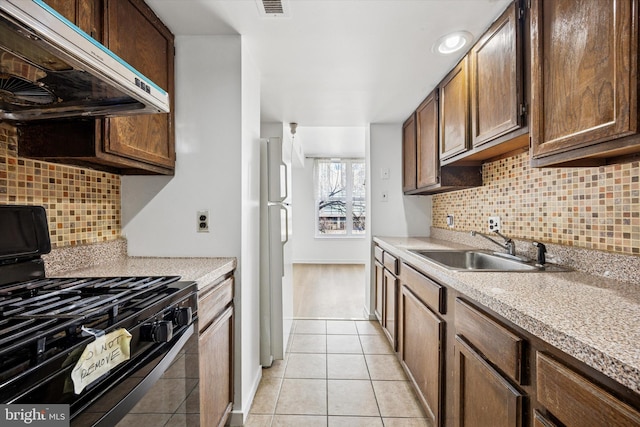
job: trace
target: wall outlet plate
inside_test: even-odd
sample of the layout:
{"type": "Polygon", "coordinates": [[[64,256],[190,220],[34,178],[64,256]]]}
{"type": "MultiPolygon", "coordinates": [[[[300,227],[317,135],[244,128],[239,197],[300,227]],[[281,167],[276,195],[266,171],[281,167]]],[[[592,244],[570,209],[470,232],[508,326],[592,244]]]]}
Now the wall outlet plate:
{"type": "Polygon", "coordinates": [[[448,214],[446,218],[447,226],[451,228],[455,227],[454,226],[454,215],[452,214],[448,214]]]}
{"type": "Polygon", "coordinates": [[[197,211],[197,232],[209,232],[209,211],[207,210],[200,210],[202,211],[197,211]]]}
{"type": "Polygon", "coordinates": [[[501,221],[499,216],[490,216],[488,220],[488,228],[490,232],[500,231],[501,227],[501,221]]]}

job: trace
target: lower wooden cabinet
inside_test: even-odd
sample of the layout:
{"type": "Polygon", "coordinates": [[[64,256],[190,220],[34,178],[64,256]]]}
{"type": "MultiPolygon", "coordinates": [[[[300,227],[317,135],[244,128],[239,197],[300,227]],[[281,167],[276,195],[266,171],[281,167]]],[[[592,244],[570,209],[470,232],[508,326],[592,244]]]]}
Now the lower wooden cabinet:
{"type": "Polygon", "coordinates": [[[433,426],[441,425],[441,418],[443,399],[444,371],[444,362],[445,356],[443,343],[445,331],[445,322],[412,293],[407,286],[402,286],[401,295],[401,325],[402,336],[400,340],[402,344],[400,356],[402,365],[416,388],[420,399],[433,426]]]}
{"type": "Polygon", "coordinates": [[[640,427],[640,394],[581,362],[453,288],[435,280],[435,272],[419,264],[420,269],[403,250],[384,249],[376,243],[374,260],[376,281],[376,309],[387,337],[397,343],[397,356],[424,410],[429,426],[441,427],[640,427]]]}
{"type": "Polygon", "coordinates": [[[374,313],[378,321],[382,324],[383,301],[384,271],[384,267],[380,262],[376,261],[375,264],[375,304],[374,313]]]}
{"type": "Polygon", "coordinates": [[[200,426],[223,426],[228,419],[232,408],[233,396],[234,322],[233,291],[233,278],[231,277],[219,283],[214,284],[207,288],[202,289],[198,300],[199,334],[198,346],[199,364],[200,426]]]}
{"type": "Polygon", "coordinates": [[[460,337],[456,335],[454,364],[455,376],[455,387],[454,417],[457,421],[455,426],[462,427],[490,426],[495,427],[519,427],[523,425],[523,403],[524,395],[496,370],[479,354],[460,337]]]}
{"type": "Polygon", "coordinates": [[[566,427],[595,427],[599,426],[616,427],[625,427],[640,426],[640,412],[622,402],[603,389],[558,361],[539,351],[536,356],[537,400],[543,406],[566,427]]]}
{"type": "Polygon", "coordinates": [[[388,270],[384,268],[384,281],[383,324],[382,322],[383,329],[394,350],[397,348],[397,323],[396,319],[398,295],[398,279],[388,270]]]}

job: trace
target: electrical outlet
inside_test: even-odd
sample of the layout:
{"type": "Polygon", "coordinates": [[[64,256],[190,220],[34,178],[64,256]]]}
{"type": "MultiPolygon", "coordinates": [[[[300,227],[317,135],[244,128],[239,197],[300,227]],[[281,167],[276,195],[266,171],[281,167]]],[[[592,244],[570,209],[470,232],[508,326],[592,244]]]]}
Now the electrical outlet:
{"type": "Polygon", "coordinates": [[[488,220],[488,228],[490,232],[500,231],[501,227],[501,221],[499,216],[490,216],[488,220]]]}
{"type": "Polygon", "coordinates": [[[452,214],[448,214],[446,218],[447,226],[451,228],[455,227],[454,226],[454,215],[452,214]]]}
{"type": "Polygon", "coordinates": [[[201,211],[197,211],[197,232],[209,232],[209,211],[207,210],[203,210],[201,211]]]}

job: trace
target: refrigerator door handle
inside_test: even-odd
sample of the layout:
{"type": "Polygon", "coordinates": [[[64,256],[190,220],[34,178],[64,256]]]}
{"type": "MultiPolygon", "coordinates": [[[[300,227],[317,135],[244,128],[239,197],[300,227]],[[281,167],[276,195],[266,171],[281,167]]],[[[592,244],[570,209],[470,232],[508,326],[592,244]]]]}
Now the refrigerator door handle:
{"type": "Polygon", "coordinates": [[[286,200],[288,197],[288,167],[286,163],[282,162],[280,166],[282,168],[284,168],[284,181],[280,183],[282,192],[282,187],[284,183],[284,196],[281,200],[286,200]]]}
{"type": "Polygon", "coordinates": [[[288,233],[289,227],[289,213],[288,209],[283,206],[280,206],[281,210],[284,210],[285,214],[285,239],[282,243],[283,247],[289,240],[289,231],[288,233]]]}

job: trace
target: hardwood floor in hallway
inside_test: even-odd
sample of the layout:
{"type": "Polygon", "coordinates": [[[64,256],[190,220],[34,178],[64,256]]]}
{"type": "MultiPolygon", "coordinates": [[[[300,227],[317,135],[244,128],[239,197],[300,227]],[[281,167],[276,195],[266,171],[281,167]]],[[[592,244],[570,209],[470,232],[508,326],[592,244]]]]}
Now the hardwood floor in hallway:
{"type": "Polygon", "coordinates": [[[294,264],[293,269],[294,317],[300,319],[364,319],[365,288],[365,266],[361,264],[294,264]]]}

